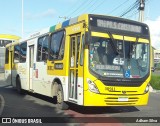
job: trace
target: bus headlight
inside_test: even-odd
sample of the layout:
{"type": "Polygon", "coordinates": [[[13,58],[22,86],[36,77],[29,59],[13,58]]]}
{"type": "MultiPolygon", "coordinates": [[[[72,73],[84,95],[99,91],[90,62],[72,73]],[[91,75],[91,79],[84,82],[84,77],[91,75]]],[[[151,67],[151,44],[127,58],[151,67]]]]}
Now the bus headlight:
{"type": "Polygon", "coordinates": [[[99,93],[99,91],[97,87],[94,83],[95,82],[93,82],[89,79],[87,77],[87,81],[89,88],[90,91],[95,93],[99,93]]]}
{"type": "Polygon", "coordinates": [[[147,85],[145,89],[144,93],[147,93],[149,90],[149,85],[147,85]]]}

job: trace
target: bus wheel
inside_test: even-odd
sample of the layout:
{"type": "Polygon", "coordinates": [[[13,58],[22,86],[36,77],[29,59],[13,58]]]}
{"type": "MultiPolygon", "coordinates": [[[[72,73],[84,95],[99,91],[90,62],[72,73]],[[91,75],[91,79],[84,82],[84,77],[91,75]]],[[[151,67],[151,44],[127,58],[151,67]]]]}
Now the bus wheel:
{"type": "Polygon", "coordinates": [[[63,110],[65,110],[69,108],[68,104],[64,101],[64,96],[62,86],[59,84],[58,83],[57,96],[56,94],[57,98],[57,108],[63,110]]]}
{"type": "Polygon", "coordinates": [[[21,84],[20,79],[21,78],[17,77],[16,82],[16,88],[18,93],[21,94],[22,94],[21,84]]]}

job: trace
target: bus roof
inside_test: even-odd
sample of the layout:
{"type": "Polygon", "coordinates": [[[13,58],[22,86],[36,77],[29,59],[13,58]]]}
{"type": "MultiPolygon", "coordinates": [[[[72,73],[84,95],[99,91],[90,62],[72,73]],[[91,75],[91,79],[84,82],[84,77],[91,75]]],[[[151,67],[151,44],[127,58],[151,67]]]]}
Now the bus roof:
{"type": "Polygon", "coordinates": [[[120,20],[124,20],[132,22],[141,23],[136,21],[131,20],[118,17],[111,16],[107,15],[91,14],[83,14],[79,16],[74,18],[69,19],[63,22],[52,26],[41,30],[33,33],[26,38],[25,39],[21,39],[20,42],[28,41],[26,40],[32,39],[39,36],[49,33],[53,32],[59,29],[61,29],[76,23],[78,22],[85,21],[87,24],[89,16],[90,15],[94,16],[92,15],[99,16],[104,16],[112,18],[119,18],[120,20]]]}
{"type": "MultiPolygon", "coordinates": [[[[52,26],[37,32],[32,33],[34,34],[29,35],[28,39],[30,39],[44,34],[56,31],[57,30],[68,26],[76,23],[84,20],[88,21],[85,19],[89,19],[87,18],[88,16],[88,14],[84,14],[77,17],[73,18],[72,18],[63,22],[52,26]]],[[[20,40],[23,41],[28,40],[26,39],[24,40],[20,40]]]]}
{"type": "Polygon", "coordinates": [[[19,40],[21,38],[19,36],[8,34],[0,34],[0,39],[5,40],[19,40]]]}

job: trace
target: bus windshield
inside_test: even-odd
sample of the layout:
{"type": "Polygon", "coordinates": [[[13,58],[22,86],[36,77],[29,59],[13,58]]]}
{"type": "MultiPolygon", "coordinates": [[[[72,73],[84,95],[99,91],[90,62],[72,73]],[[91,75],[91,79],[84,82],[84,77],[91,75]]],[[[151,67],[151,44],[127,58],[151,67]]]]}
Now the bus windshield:
{"type": "Polygon", "coordinates": [[[125,40],[123,35],[122,39],[114,39],[109,37],[105,37],[99,36],[101,37],[96,36],[92,36],[91,42],[89,48],[89,65],[91,70],[96,74],[103,77],[117,78],[142,78],[146,76],[149,71],[149,42],[146,42],[145,39],[140,42],[138,37],[136,40],[137,41],[133,41],[125,40]]]}

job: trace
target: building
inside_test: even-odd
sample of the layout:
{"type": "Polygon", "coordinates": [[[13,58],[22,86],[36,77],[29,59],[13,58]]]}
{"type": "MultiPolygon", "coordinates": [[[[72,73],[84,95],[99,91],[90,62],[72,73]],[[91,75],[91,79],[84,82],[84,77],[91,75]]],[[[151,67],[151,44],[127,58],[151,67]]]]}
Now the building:
{"type": "Polygon", "coordinates": [[[5,55],[5,46],[9,43],[13,43],[11,42],[17,41],[21,38],[19,37],[14,35],[4,34],[0,34],[0,72],[3,72],[4,70],[5,55]]]}
{"type": "Polygon", "coordinates": [[[157,50],[153,47],[151,47],[151,67],[154,67],[154,50],[157,50]]]}
{"type": "Polygon", "coordinates": [[[160,63],[160,50],[154,50],[154,61],[155,65],[156,63],[160,63]]]}

